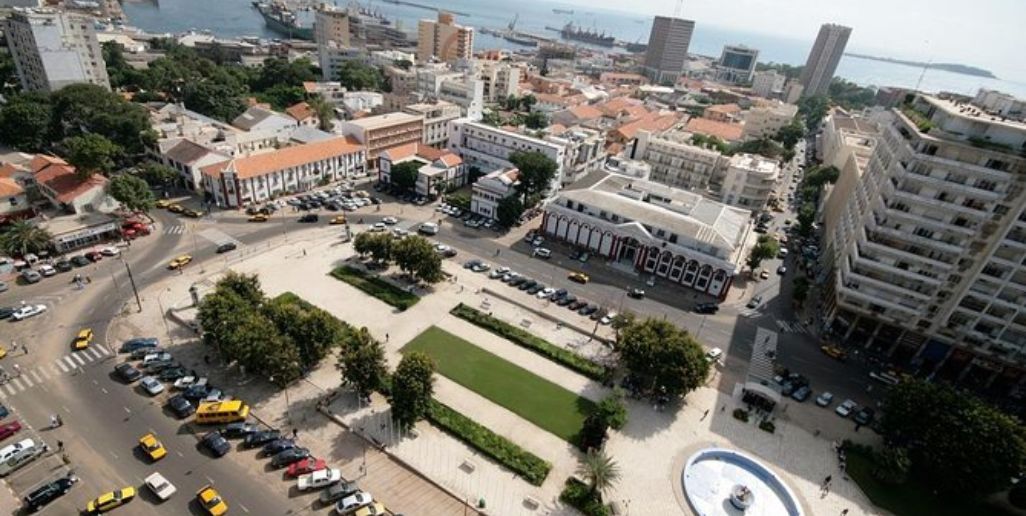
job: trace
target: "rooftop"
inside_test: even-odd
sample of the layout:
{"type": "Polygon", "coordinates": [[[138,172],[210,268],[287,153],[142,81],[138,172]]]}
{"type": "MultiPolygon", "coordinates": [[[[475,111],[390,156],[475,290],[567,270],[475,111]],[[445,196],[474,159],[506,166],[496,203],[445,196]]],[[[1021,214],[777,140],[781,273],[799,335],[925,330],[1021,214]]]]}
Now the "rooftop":
{"type": "Polygon", "coordinates": [[[365,130],[372,130],[404,124],[420,122],[424,117],[400,112],[390,113],[348,121],[347,123],[361,128],[365,130]]]}
{"type": "Polygon", "coordinates": [[[730,157],[730,167],[738,168],[764,175],[775,175],[779,169],[779,165],[777,161],[757,155],[749,154],[738,154],[730,157]]]}
{"type": "Polygon", "coordinates": [[[84,180],[76,174],[76,169],[59,158],[51,156],[39,155],[32,162],[32,169],[36,182],[44,185],[56,193],[55,199],[59,202],[65,204],[73,202],[79,196],[97,187],[103,188],[109,182],[103,175],[93,174],[84,180]]]}
{"type": "Polygon", "coordinates": [[[240,179],[262,176],[269,173],[317,161],[361,151],[363,146],[347,138],[337,137],[327,140],[288,147],[271,152],[236,158],[201,168],[203,174],[215,177],[219,177],[224,170],[234,170],[240,179]]]}
{"type": "Polygon", "coordinates": [[[227,160],[228,156],[218,152],[213,151],[203,146],[186,139],[182,139],[173,147],[166,152],[166,157],[179,163],[190,165],[197,161],[208,154],[216,154],[223,155],[227,160]]]}
{"type": "Polygon", "coordinates": [[[743,131],[743,125],[739,124],[715,121],[703,118],[690,118],[685,129],[689,132],[715,136],[726,141],[737,141],[741,139],[743,131]]]}
{"type": "Polygon", "coordinates": [[[0,197],[12,197],[24,193],[24,188],[13,179],[6,177],[0,177],[0,197]]]}
{"type": "Polygon", "coordinates": [[[300,102],[289,107],[285,110],[287,114],[297,121],[303,121],[311,117],[316,116],[316,113],[309,103],[305,102],[300,102]]]}
{"type": "Polygon", "coordinates": [[[292,122],[292,119],[282,114],[260,106],[252,106],[232,121],[232,126],[245,130],[250,130],[265,120],[276,117],[282,118],[286,118],[292,122]]]}

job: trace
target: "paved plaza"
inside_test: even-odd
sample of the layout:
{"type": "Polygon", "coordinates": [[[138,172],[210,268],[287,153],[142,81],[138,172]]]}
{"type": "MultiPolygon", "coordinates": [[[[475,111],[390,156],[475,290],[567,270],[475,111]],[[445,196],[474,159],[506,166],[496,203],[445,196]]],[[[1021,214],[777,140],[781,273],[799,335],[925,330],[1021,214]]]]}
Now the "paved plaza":
{"type": "MultiPolygon", "coordinates": [[[[472,256],[460,256],[460,262],[445,262],[455,281],[439,284],[415,306],[402,313],[326,274],[352,254],[351,247],[329,238],[289,242],[231,266],[238,272],[258,274],[266,292],[270,297],[289,290],[355,326],[366,326],[385,346],[390,366],[398,364],[400,348],[431,325],[438,326],[594,402],[608,394],[608,389],[547,359],[449,314],[449,310],[461,302],[528,330],[549,341],[602,360],[610,351],[587,334],[594,324],[566,310],[554,311],[530,296],[463,269],[460,264],[472,256]],[[565,325],[553,322],[551,318],[566,319],[565,325]]],[[[646,401],[628,400],[631,420],[621,432],[611,432],[606,451],[619,462],[623,476],[607,498],[634,514],[690,514],[680,488],[680,472],[689,449],[709,445],[744,450],[775,469],[794,491],[809,514],[878,514],[861,492],[838,469],[828,430],[816,436],[780,416],[774,435],[758,429],[753,421],[745,424],[730,416],[735,405],[728,386],[719,385],[720,375],[713,375],[706,386],[689,395],[680,410],[659,412],[646,401]],[[828,474],[835,479],[828,494],[821,496],[820,484],[828,474]]],[[[557,501],[564,480],[575,472],[581,454],[570,444],[440,375],[436,376],[436,398],[554,465],[542,487],[532,486],[425,422],[418,424],[413,434],[400,439],[389,422],[387,401],[375,397],[370,406],[361,406],[348,392],[334,398],[326,409],[342,423],[384,445],[387,451],[454,494],[447,505],[432,510],[431,514],[456,514],[463,510],[456,497],[475,505],[481,500],[490,514],[574,514],[557,501]]],[[[364,474],[362,453],[354,435],[314,410],[316,402],[340,383],[332,360],[327,360],[306,381],[285,392],[274,393],[263,386],[253,413],[285,426],[286,408],[303,436],[322,441],[312,445],[314,450],[345,461],[344,472],[358,478],[364,474]]],[[[188,305],[187,286],[195,282],[209,289],[220,272],[207,270],[202,276],[197,270],[169,281],[165,304],[188,305]]],[[[378,485],[367,488],[387,490],[391,482],[374,476],[376,471],[410,472],[371,447],[365,472],[378,485]]],[[[597,335],[608,337],[611,330],[600,325],[597,335]]],[[[873,442],[869,432],[862,432],[864,441],[873,442]]]]}

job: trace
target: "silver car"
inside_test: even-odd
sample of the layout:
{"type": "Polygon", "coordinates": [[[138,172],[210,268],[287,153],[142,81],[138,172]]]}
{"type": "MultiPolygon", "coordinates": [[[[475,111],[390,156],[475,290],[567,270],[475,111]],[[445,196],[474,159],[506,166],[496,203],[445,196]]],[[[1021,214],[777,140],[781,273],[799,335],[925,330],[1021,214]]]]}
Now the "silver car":
{"type": "Polygon", "coordinates": [[[164,385],[158,380],[152,376],[144,376],[140,381],[140,383],[143,388],[149,395],[154,396],[164,391],[164,385]]]}

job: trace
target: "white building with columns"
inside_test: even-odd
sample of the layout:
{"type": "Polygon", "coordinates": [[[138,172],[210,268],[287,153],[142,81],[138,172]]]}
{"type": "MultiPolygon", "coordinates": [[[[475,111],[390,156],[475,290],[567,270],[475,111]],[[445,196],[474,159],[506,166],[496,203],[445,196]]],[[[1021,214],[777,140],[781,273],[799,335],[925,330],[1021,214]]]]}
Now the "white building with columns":
{"type": "Polygon", "coordinates": [[[615,174],[611,174],[583,188],[570,188],[562,191],[545,205],[542,229],[546,236],[586,249],[611,261],[629,266],[641,272],[723,299],[731,287],[733,279],[740,271],[745,255],[750,212],[707,199],[700,195],[651,182],[615,174]]]}

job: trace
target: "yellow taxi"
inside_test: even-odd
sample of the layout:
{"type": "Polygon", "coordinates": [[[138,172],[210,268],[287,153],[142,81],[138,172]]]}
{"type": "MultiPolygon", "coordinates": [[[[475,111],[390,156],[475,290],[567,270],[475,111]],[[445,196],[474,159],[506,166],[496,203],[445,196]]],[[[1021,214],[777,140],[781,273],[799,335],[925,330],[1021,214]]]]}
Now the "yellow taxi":
{"type": "Polygon", "coordinates": [[[192,261],[192,256],[188,254],[183,254],[170,261],[167,268],[174,270],[183,267],[192,261]]]}
{"type": "Polygon", "coordinates": [[[0,346],[0,359],[5,358],[8,353],[8,352],[5,346],[1,345],[0,346]]]}
{"type": "Polygon", "coordinates": [[[346,224],[347,218],[343,215],[337,215],[330,220],[330,224],[334,225],[341,224],[346,224]]]}
{"type": "Polygon", "coordinates": [[[251,222],[265,222],[269,220],[268,216],[264,214],[257,214],[250,217],[249,217],[248,221],[251,222]]]}
{"type": "Polygon", "coordinates": [[[163,444],[151,433],[145,435],[139,439],[139,446],[150,458],[154,462],[159,460],[166,456],[167,452],[163,444]]]}
{"type": "Polygon", "coordinates": [[[206,485],[197,492],[196,498],[205,511],[212,516],[220,516],[228,513],[228,505],[220,496],[216,490],[211,485],[206,485]]]}
{"type": "Polygon", "coordinates": [[[171,205],[170,201],[165,199],[161,199],[156,201],[155,206],[158,208],[167,208],[171,205]]]}
{"type": "Polygon", "coordinates": [[[73,346],[75,350],[80,350],[88,348],[91,343],[94,335],[92,329],[88,328],[82,328],[76,336],[73,346]]]}
{"type": "Polygon", "coordinates": [[[88,503],[85,511],[90,514],[96,514],[106,512],[121,506],[131,501],[136,495],[136,491],[134,487],[128,486],[111,492],[105,493],[88,503]]]}
{"type": "Polygon", "coordinates": [[[837,346],[831,345],[822,345],[821,349],[825,354],[835,359],[843,361],[846,357],[846,352],[841,348],[837,346]]]}
{"type": "Polygon", "coordinates": [[[353,516],[379,516],[387,514],[385,507],[381,503],[375,502],[356,510],[353,516]]]}
{"type": "Polygon", "coordinates": [[[568,275],[568,279],[582,284],[586,284],[590,281],[590,277],[582,272],[573,272],[568,275]]]}
{"type": "Polygon", "coordinates": [[[181,213],[185,211],[184,207],[176,203],[174,204],[170,204],[167,209],[173,213],[181,213]]]}
{"type": "Polygon", "coordinates": [[[185,209],[182,213],[188,217],[195,218],[199,218],[203,216],[205,212],[189,209],[185,209]]]}

